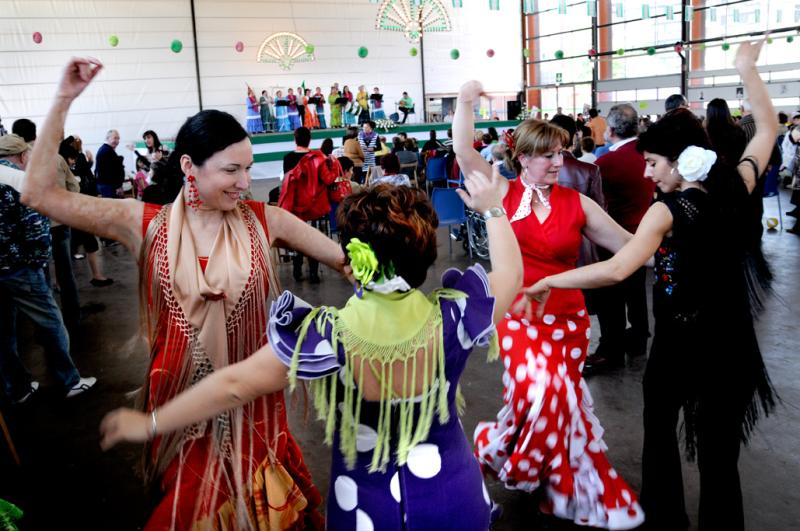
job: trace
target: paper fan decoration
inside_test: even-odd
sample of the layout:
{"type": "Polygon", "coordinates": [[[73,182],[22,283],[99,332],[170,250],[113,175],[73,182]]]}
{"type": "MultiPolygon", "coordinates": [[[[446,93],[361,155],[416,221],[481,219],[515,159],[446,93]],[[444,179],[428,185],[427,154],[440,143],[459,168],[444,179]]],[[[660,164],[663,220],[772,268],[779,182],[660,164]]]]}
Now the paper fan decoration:
{"type": "Polygon", "coordinates": [[[383,0],[377,12],[375,28],[381,30],[404,32],[407,39],[413,43],[418,43],[423,33],[430,32],[444,32],[453,30],[448,11],[441,0],[383,0]]]}
{"type": "Polygon", "coordinates": [[[260,46],[257,57],[258,62],[271,63],[277,63],[283,70],[290,70],[296,62],[310,62],[315,60],[313,53],[308,53],[307,51],[309,44],[301,37],[295,33],[287,32],[279,32],[268,37],[260,46]]]}

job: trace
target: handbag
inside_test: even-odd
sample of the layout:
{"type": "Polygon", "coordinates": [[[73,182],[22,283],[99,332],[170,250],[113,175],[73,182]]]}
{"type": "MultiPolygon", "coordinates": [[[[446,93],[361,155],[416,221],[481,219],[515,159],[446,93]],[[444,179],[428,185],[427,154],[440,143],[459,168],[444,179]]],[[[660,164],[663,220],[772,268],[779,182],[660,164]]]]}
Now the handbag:
{"type": "Polygon", "coordinates": [[[351,181],[348,179],[342,178],[338,178],[335,182],[329,186],[328,194],[330,203],[340,203],[348,196],[352,193],[351,181]]]}

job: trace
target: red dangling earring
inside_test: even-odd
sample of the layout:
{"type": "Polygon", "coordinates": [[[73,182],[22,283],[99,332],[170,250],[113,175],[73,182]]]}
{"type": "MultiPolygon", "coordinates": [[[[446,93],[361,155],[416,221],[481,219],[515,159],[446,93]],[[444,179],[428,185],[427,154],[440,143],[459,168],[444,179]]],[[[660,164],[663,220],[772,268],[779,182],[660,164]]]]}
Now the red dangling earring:
{"type": "Polygon", "coordinates": [[[199,196],[199,191],[196,185],[196,178],[192,175],[187,176],[186,198],[187,196],[186,205],[196,210],[202,205],[202,201],[199,196]]]}

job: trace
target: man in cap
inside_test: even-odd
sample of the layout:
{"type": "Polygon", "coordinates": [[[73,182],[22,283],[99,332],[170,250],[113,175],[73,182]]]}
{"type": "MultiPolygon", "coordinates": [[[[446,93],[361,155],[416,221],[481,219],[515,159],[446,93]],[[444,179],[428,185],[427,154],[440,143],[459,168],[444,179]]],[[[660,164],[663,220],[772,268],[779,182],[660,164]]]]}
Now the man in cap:
{"type": "MultiPolygon", "coordinates": [[[[10,186],[0,183],[0,381],[4,394],[13,403],[25,403],[38,389],[39,383],[33,380],[19,358],[16,339],[16,314],[21,312],[29,317],[39,329],[37,336],[43,340],[49,365],[68,397],[74,397],[92,387],[97,381],[92,377],[82,378],[69,354],[69,338],[60,312],[54,300],[43,271],[50,259],[50,225],[48,219],[22,204],[19,193],[10,186]]],[[[18,170],[25,170],[30,156],[30,146],[18,135],[12,134],[0,137],[0,166],[18,170]]]]}

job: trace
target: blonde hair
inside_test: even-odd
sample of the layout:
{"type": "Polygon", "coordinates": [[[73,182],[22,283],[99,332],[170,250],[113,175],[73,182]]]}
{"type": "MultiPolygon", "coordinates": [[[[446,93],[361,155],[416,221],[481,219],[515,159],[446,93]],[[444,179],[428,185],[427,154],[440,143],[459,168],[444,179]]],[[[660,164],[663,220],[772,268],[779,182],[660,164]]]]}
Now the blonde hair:
{"type": "Polygon", "coordinates": [[[518,175],[523,170],[518,160],[519,155],[534,156],[539,156],[551,150],[557,145],[564,147],[569,146],[569,133],[561,127],[542,120],[532,119],[527,119],[520,124],[513,133],[514,143],[514,148],[511,154],[513,167],[518,175]]]}

